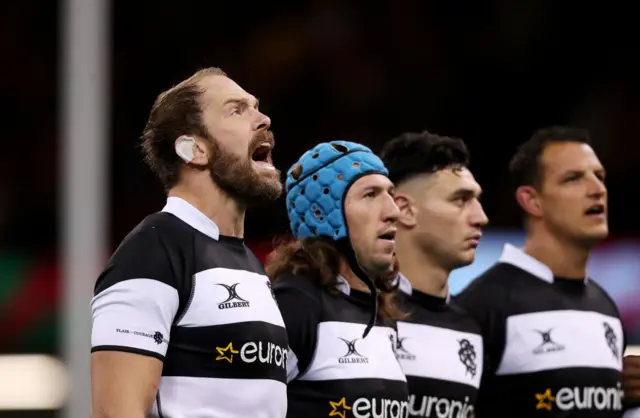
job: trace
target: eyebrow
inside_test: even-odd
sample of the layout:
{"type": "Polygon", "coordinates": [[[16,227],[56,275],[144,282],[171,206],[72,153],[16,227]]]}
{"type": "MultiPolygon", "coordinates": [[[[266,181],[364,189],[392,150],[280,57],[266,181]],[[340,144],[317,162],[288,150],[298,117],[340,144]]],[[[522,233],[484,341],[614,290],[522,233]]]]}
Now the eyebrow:
{"type": "MultiPolygon", "coordinates": [[[[229,104],[234,104],[238,105],[249,106],[249,101],[250,100],[246,99],[230,98],[232,99],[228,99],[223,103],[223,107],[229,104]]],[[[259,99],[255,98],[255,101],[254,108],[258,109],[259,105],[259,99]]]]}
{"type": "Polygon", "coordinates": [[[482,188],[476,193],[477,192],[473,189],[469,188],[460,188],[455,191],[451,194],[451,198],[453,199],[458,198],[470,198],[475,197],[480,198],[483,192],[482,188]]]}
{"type": "Polygon", "coordinates": [[[562,173],[562,177],[565,178],[573,176],[583,176],[590,171],[593,171],[596,175],[604,177],[606,176],[606,171],[603,167],[598,169],[590,170],[579,170],[573,169],[567,170],[562,173]]]}
{"type": "Polygon", "coordinates": [[[396,187],[393,185],[389,185],[385,186],[381,185],[371,185],[364,188],[363,193],[367,193],[372,191],[379,192],[386,192],[391,195],[394,195],[396,191],[396,187]]]}

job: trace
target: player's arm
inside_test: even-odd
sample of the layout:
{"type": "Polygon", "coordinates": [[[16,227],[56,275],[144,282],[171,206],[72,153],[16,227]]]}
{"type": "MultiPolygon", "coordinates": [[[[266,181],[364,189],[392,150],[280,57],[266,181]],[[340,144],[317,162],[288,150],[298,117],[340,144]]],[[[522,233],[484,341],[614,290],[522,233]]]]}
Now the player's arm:
{"type": "Polygon", "coordinates": [[[179,305],[177,282],[165,247],[156,231],[147,231],[128,237],[116,252],[99,278],[91,305],[93,322],[92,327],[91,381],[92,387],[92,418],[144,418],[152,406],[157,392],[171,327],[179,305]]]}
{"type": "Polygon", "coordinates": [[[320,301],[318,295],[318,291],[307,278],[285,275],[277,278],[273,283],[273,290],[286,327],[289,344],[289,349],[287,369],[287,380],[292,381],[304,373],[310,364],[315,350],[317,339],[317,327],[320,320],[320,301]]]}

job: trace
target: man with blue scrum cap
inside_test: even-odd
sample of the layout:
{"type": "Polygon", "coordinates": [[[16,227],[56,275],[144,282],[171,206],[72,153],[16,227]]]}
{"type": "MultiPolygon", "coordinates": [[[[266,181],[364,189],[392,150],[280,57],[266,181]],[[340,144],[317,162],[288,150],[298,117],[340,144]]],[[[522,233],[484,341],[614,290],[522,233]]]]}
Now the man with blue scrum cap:
{"type": "Polygon", "coordinates": [[[352,142],[334,141],[320,144],[305,153],[288,171],[286,183],[286,200],[291,229],[295,240],[276,249],[269,257],[267,273],[273,281],[273,290],[284,319],[289,339],[288,372],[288,417],[324,418],[328,416],[349,417],[406,417],[408,413],[408,391],[404,374],[395,356],[396,332],[390,320],[403,316],[392,303],[395,297],[394,277],[395,225],[399,212],[393,200],[394,187],[381,160],[366,147],[352,142]]]}

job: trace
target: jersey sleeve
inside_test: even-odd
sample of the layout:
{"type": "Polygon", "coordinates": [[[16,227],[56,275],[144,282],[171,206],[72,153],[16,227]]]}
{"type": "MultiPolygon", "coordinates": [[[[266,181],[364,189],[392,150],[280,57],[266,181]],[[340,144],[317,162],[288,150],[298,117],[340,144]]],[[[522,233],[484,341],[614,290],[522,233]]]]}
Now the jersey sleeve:
{"type": "Polygon", "coordinates": [[[168,244],[154,228],[135,232],[126,238],[114,254],[97,280],[94,296],[91,302],[92,320],[92,352],[104,350],[130,352],[151,356],[163,360],[167,350],[171,327],[178,310],[180,301],[175,266],[171,261],[168,244]]]}
{"type": "Polygon", "coordinates": [[[289,344],[289,352],[287,369],[288,381],[293,380],[304,373],[310,364],[315,350],[317,339],[317,327],[321,318],[321,301],[316,288],[307,278],[289,275],[277,277],[273,284],[273,289],[286,327],[289,344]]]}

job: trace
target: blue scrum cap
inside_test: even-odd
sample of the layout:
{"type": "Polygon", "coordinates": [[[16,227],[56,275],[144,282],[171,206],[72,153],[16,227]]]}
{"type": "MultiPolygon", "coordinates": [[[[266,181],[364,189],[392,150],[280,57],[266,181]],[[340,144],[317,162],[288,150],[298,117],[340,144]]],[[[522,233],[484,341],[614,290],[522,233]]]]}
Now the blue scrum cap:
{"type": "Polygon", "coordinates": [[[381,174],[387,176],[388,172],[382,161],[367,147],[356,143],[344,141],[334,141],[326,143],[322,143],[304,153],[298,161],[287,171],[286,186],[286,203],[292,234],[297,238],[316,236],[327,236],[337,240],[348,237],[347,227],[343,209],[345,196],[350,186],[361,177],[372,174],[381,174]]]}

